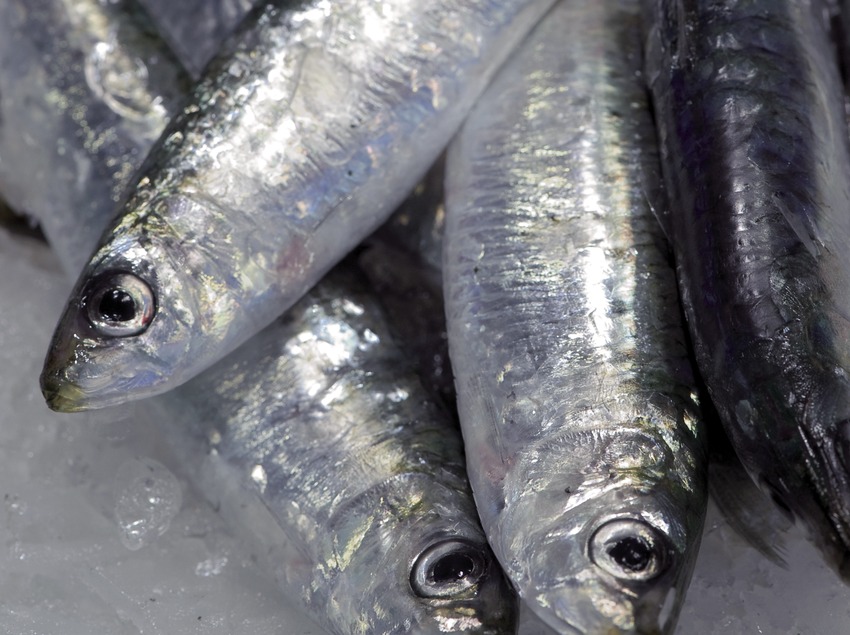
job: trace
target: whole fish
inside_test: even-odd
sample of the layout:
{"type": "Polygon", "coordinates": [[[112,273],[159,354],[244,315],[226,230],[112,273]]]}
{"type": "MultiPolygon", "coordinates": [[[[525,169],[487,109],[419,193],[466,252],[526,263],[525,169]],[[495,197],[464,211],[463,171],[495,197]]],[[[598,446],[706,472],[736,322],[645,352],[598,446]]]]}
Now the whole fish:
{"type": "MultiPolygon", "coordinates": [[[[376,302],[358,276],[341,265],[279,320],[198,378],[160,399],[164,417],[173,418],[171,444],[208,447],[208,461],[218,466],[223,479],[193,479],[214,502],[232,482],[243,483],[239,505],[258,498],[277,521],[299,557],[274,564],[284,592],[299,598],[312,617],[333,633],[365,635],[407,633],[438,635],[444,633],[514,634],[517,603],[485,541],[465,475],[460,435],[447,414],[429,397],[405,355],[395,346],[376,302]]],[[[189,461],[188,470],[205,473],[189,461]]]]}
{"type": "Polygon", "coordinates": [[[653,125],[642,78],[638,2],[607,0],[595,2],[560,2],[541,23],[484,94],[448,152],[446,197],[445,289],[450,348],[470,479],[487,538],[518,592],[546,622],[560,633],[666,633],[673,629],[693,569],[707,502],[705,440],[667,246],[651,210],[659,205],[660,176],[653,125]]]}
{"type": "Polygon", "coordinates": [[[4,0],[0,5],[0,192],[14,209],[37,220],[66,268],[78,273],[97,242],[97,234],[74,232],[72,224],[94,225],[99,230],[105,226],[129,181],[189,90],[186,73],[153,30],[143,10],[132,0],[4,0]]]}
{"type": "Polygon", "coordinates": [[[257,2],[253,0],[181,0],[177,2],[170,0],[138,0],[143,4],[164,37],[178,56],[185,67],[195,78],[199,77],[208,62],[215,56],[225,39],[233,32],[244,17],[257,2]]]}
{"type": "Polygon", "coordinates": [[[823,18],[826,7],[820,2],[761,0],[672,2],[662,0],[647,2],[647,67],[660,134],[665,178],[671,201],[670,231],[675,249],[680,289],[699,367],[726,429],[745,468],[778,505],[806,523],[811,536],[834,567],[846,578],[850,540],[850,271],[850,161],[840,79],[823,18]]]}
{"type": "Polygon", "coordinates": [[[211,64],[185,108],[154,150],[119,219],[109,228],[75,288],[55,334],[42,377],[42,389],[51,408],[68,411],[100,407],[163,392],[191,378],[265,326],[307,291],[330,267],[388,217],[434,161],[501,61],[548,7],[553,0],[394,0],[378,4],[362,0],[306,0],[292,6],[282,0],[262,6],[246,20],[230,54],[211,64]]]}

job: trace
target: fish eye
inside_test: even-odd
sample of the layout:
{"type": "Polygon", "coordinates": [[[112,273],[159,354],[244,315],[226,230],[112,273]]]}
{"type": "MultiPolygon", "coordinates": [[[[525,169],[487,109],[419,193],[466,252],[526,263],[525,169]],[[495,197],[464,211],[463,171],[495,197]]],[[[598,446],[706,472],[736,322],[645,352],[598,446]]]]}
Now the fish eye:
{"type": "Polygon", "coordinates": [[[101,335],[113,337],[125,337],[139,334],[146,330],[154,317],[155,309],[155,301],[153,293],[149,285],[135,275],[125,272],[110,272],[97,277],[91,282],[84,295],[83,305],[86,316],[93,328],[101,335]]]}
{"type": "Polygon", "coordinates": [[[430,547],[419,556],[413,566],[410,581],[412,588],[417,595],[428,598],[447,598],[458,594],[476,586],[484,575],[487,568],[487,558],[481,548],[463,540],[449,540],[430,547]]]}
{"type": "Polygon", "coordinates": [[[643,521],[628,519],[614,519],[600,526],[593,535],[590,541],[590,558],[596,565],[617,578],[629,581],[647,581],[660,575],[669,565],[669,551],[666,538],[657,530],[643,521]]]}

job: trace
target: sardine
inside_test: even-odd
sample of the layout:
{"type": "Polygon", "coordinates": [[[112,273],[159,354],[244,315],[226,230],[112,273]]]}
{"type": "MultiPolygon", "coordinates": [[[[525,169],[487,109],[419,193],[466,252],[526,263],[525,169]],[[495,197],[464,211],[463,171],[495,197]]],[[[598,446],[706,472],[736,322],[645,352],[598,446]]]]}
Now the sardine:
{"type": "Polygon", "coordinates": [[[707,502],[705,438],[668,249],[651,210],[660,206],[660,171],[654,130],[642,76],[638,2],[607,0],[558,3],[489,87],[450,148],[447,167],[445,285],[450,352],[455,373],[469,475],[487,538],[518,592],[544,620],[560,633],[667,633],[673,628],[693,569],[707,502]]]}
{"type": "Polygon", "coordinates": [[[186,381],[256,333],[306,292],[330,267],[388,217],[435,160],[501,61],[550,5],[553,0],[395,0],[378,4],[361,0],[309,0],[290,7],[281,0],[251,14],[229,54],[211,64],[186,107],[155,148],[122,213],[105,235],[77,284],[55,334],[42,377],[42,389],[51,408],[68,411],[99,407],[164,392],[186,381]]]}
{"type": "Polygon", "coordinates": [[[97,242],[97,236],[71,229],[71,222],[104,228],[130,179],[188,92],[188,78],[180,65],[154,31],[142,9],[132,0],[5,0],[0,3],[0,192],[14,209],[37,220],[66,268],[79,273],[97,242]]]}
{"type": "MultiPolygon", "coordinates": [[[[243,482],[241,497],[259,499],[276,519],[300,557],[276,566],[283,590],[300,600],[314,619],[336,634],[456,633],[505,634],[515,633],[516,601],[485,541],[465,475],[460,435],[446,412],[426,393],[412,366],[393,342],[378,306],[356,275],[341,265],[277,322],[195,380],[160,398],[166,417],[173,418],[173,435],[209,449],[208,461],[224,467],[225,482],[243,482]]],[[[224,488],[220,482],[193,479],[214,502],[224,488]]]]}
{"type": "Polygon", "coordinates": [[[828,561],[847,578],[850,540],[850,325],[850,159],[839,75],[830,42],[824,27],[824,3],[765,0],[671,2],[648,1],[647,67],[660,134],[665,179],[671,200],[670,222],[682,298],[699,366],[712,399],[745,468],[778,505],[803,520],[828,561]]]}

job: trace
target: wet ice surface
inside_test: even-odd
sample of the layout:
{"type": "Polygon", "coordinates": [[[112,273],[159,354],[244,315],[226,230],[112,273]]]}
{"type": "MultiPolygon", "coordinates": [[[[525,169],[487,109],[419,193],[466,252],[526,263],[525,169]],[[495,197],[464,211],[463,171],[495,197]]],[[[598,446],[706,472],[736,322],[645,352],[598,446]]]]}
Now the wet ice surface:
{"type": "Polygon", "coordinates": [[[678,635],[760,634],[795,635],[837,635],[850,632],[850,587],[846,586],[822,563],[819,553],[804,540],[802,532],[795,527],[787,536],[784,557],[789,568],[783,569],[769,561],[736,536],[712,503],[709,513],[696,570],[679,622],[678,635]]]}
{"type": "MultiPolygon", "coordinates": [[[[38,372],[51,331],[70,286],[44,245],[0,231],[0,345],[3,377],[0,383],[0,619],[0,634],[125,635],[252,634],[319,635],[322,631],[305,618],[277,590],[268,569],[270,558],[253,543],[247,543],[237,525],[250,523],[245,514],[228,516],[229,526],[181,474],[193,472],[177,460],[172,441],[163,434],[163,422],[142,404],[82,415],[58,415],[47,410],[37,389],[38,372]]],[[[750,634],[804,635],[847,633],[850,626],[850,591],[820,562],[818,554],[796,532],[787,538],[787,571],[777,567],[741,541],[711,507],[696,574],[676,631],[679,635],[750,634]]],[[[545,635],[551,631],[533,620],[524,621],[521,635],[545,635]]]]}

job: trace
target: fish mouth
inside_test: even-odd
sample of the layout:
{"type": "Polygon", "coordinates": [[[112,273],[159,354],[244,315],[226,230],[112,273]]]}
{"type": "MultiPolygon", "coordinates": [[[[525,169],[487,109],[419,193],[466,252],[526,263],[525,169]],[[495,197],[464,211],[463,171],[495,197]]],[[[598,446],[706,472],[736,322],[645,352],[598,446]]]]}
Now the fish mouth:
{"type": "Polygon", "coordinates": [[[74,378],[73,367],[56,370],[45,368],[40,378],[40,385],[43,397],[51,410],[64,413],[72,413],[99,409],[119,404],[127,401],[124,391],[120,390],[116,378],[103,374],[96,379],[87,376],[87,381],[80,381],[74,378]]]}
{"type": "Polygon", "coordinates": [[[48,406],[53,411],[65,413],[80,412],[88,409],[86,394],[80,387],[60,380],[52,374],[44,373],[41,377],[40,382],[41,390],[48,406]]]}
{"type": "Polygon", "coordinates": [[[155,391],[141,392],[137,394],[131,393],[114,384],[103,390],[87,390],[75,383],[52,376],[42,376],[41,389],[48,407],[55,412],[66,413],[74,413],[101,409],[125,404],[129,401],[151,396],[159,393],[155,391]]]}

